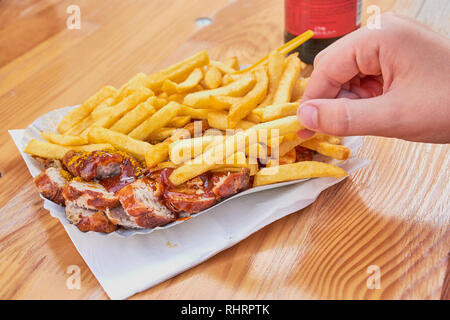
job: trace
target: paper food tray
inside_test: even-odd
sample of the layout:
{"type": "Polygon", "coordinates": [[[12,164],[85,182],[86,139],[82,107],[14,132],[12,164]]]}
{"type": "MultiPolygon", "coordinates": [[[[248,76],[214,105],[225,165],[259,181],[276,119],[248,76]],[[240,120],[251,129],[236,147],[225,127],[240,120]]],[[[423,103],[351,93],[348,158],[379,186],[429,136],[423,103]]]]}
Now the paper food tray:
{"type": "MultiPolygon", "coordinates": [[[[40,134],[41,131],[52,132],[57,132],[57,126],[60,120],[70,111],[78,106],[66,107],[54,110],[47,113],[37,119],[24,130],[22,141],[15,141],[24,160],[30,172],[33,177],[41,173],[43,168],[41,164],[31,156],[23,152],[26,146],[32,139],[43,140],[40,134]]],[[[250,194],[258,192],[282,187],[303,182],[309,179],[302,179],[251,188],[239,193],[224,200],[207,209],[190,216],[191,219],[213,210],[225,203],[250,194]]],[[[127,237],[139,234],[148,234],[157,230],[169,228],[181,223],[186,223],[189,219],[184,220],[178,220],[163,226],[159,226],[151,229],[119,229],[111,233],[94,233],[107,237],[112,236],[127,237]]],[[[44,200],[44,208],[48,210],[52,216],[59,219],[62,224],[68,227],[72,227],[78,229],[67,220],[65,214],[64,207],[42,197],[44,200]]],[[[356,148],[359,148],[361,144],[361,137],[343,138],[343,144],[352,149],[352,154],[355,154],[356,148]]],[[[333,163],[341,166],[344,162],[339,162],[335,160],[318,155],[316,160],[324,161],[329,163],[333,163]]],[[[92,230],[87,233],[92,233],[92,230]]]]}

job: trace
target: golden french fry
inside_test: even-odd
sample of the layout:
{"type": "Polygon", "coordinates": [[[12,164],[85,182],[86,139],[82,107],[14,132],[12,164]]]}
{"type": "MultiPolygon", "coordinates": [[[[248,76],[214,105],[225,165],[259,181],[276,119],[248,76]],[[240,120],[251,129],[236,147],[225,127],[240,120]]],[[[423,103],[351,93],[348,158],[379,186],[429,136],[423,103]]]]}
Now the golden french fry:
{"type": "MultiPolygon", "coordinates": [[[[221,130],[225,130],[228,129],[227,124],[227,115],[229,115],[225,112],[217,111],[209,111],[208,115],[207,113],[207,118],[209,126],[213,128],[221,130]]],[[[247,129],[255,125],[255,123],[249,121],[243,120],[241,120],[236,124],[235,129],[247,129]]]]}
{"type": "Polygon", "coordinates": [[[168,92],[163,92],[159,94],[158,97],[159,99],[163,99],[168,100],[166,99],[170,96],[166,93],[168,92]]]}
{"type": "Polygon", "coordinates": [[[96,121],[91,117],[93,116],[88,116],[88,117],[84,119],[78,123],[74,126],[69,129],[65,134],[68,135],[76,136],[80,136],[85,139],[87,139],[83,136],[80,135],[96,121]]]}
{"type": "Polygon", "coordinates": [[[177,129],[178,128],[170,127],[164,127],[149,135],[151,136],[147,139],[153,144],[155,144],[160,142],[172,136],[172,135],[177,129]]]}
{"type": "Polygon", "coordinates": [[[297,146],[305,142],[305,139],[301,138],[294,132],[292,133],[295,134],[295,137],[290,139],[284,139],[284,140],[279,146],[279,150],[278,152],[280,157],[283,156],[291,150],[297,146]]]}
{"type": "Polygon", "coordinates": [[[181,115],[185,116],[189,116],[193,119],[202,120],[206,120],[208,119],[208,115],[210,111],[209,109],[198,109],[189,107],[182,105],[181,106],[179,113],[180,117],[181,115]]]}
{"type": "Polygon", "coordinates": [[[209,66],[205,73],[204,81],[206,85],[209,89],[214,89],[220,86],[222,82],[222,74],[218,68],[214,66],[209,66]]]}
{"type": "Polygon", "coordinates": [[[114,87],[110,86],[105,86],[87,100],[80,106],[76,108],[70,112],[59,122],[58,127],[58,131],[63,134],[70,130],[70,128],[74,126],[81,121],[90,115],[94,108],[106,99],[114,95],[117,91],[114,87]]]}
{"type": "Polygon", "coordinates": [[[257,107],[250,112],[245,119],[246,120],[253,122],[258,123],[262,122],[262,118],[264,110],[265,109],[261,107],[257,107]]]}
{"type": "Polygon", "coordinates": [[[266,167],[271,167],[273,166],[286,164],[295,163],[296,161],[297,156],[295,148],[292,149],[282,156],[279,156],[279,157],[276,162],[274,159],[269,159],[266,164],[266,167]]]}
{"type": "Polygon", "coordinates": [[[194,69],[202,67],[209,64],[209,59],[208,55],[206,51],[202,51],[186,59],[163,70],[161,70],[147,77],[148,87],[154,91],[159,91],[162,85],[165,80],[170,80],[176,82],[182,81],[187,75],[191,73],[194,69]]]}
{"type": "Polygon", "coordinates": [[[161,142],[161,143],[154,145],[153,145],[146,151],[145,156],[145,162],[148,168],[151,168],[159,164],[167,159],[169,155],[169,142],[161,142]]]}
{"type": "Polygon", "coordinates": [[[254,71],[255,78],[257,82],[252,90],[245,95],[240,101],[232,105],[229,111],[227,119],[227,124],[228,128],[235,128],[238,122],[243,119],[264,99],[267,92],[268,80],[267,73],[264,68],[259,68],[254,71]]]}
{"type": "Polygon", "coordinates": [[[171,127],[180,128],[184,126],[191,121],[191,117],[189,116],[175,116],[168,124],[168,126],[171,127]]]}
{"type": "Polygon", "coordinates": [[[292,94],[291,101],[299,101],[302,97],[304,92],[305,92],[307,85],[309,81],[309,78],[301,78],[297,79],[292,90],[292,94]]]}
{"type": "Polygon", "coordinates": [[[33,139],[29,143],[25,148],[24,152],[29,154],[35,156],[48,159],[62,159],[66,152],[70,151],[70,148],[51,143],[33,139]]]}
{"type": "Polygon", "coordinates": [[[114,97],[111,97],[106,99],[101,103],[91,112],[90,117],[91,117],[95,120],[97,120],[103,117],[109,112],[112,110],[112,107],[111,107],[114,101],[114,97]]]}
{"type": "Polygon", "coordinates": [[[146,142],[137,140],[130,137],[124,134],[120,133],[107,129],[99,127],[93,127],[89,130],[88,137],[88,141],[94,143],[109,143],[115,148],[122,151],[128,152],[141,162],[145,159],[145,154],[148,149],[152,147],[152,145],[146,142]]]}
{"type": "Polygon", "coordinates": [[[89,144],[78,146],[72,146],[71,149],[73,150],[85,152],[89,152],[103,150],[107,150],[116,149],[110,144],[107,143],[103,144],[89,144]]]}
{"type": "Polygon", "coordinates": [[[130,137],[139,140],[146,140],[154,132],[161,128],[166,126],[175,116],[177,116],[181,108],[180,104],[172,101],[165,106],[160,109],[148,119],[146,120],[133,130],[129,134],[130,137]]]}
{"type": "Polygon", "coordinates": [[[249,121],[254,123],[258,123],[262,122],[262,121],[261,117],[258,114],[251,112],[250,113],[245,119],[244,117],[244,120],[249,121]]]}
{"type": "Polygon", "coordinates": [[[238,73],[229,74],[225,74],[222,79],[222,85],[225,86],[244,77],[248,76],[252,73],[250,72],[245,72],[247,73],[242,73],[236,74],[238,73]]]}
{"type": "Polygon", "coordinates": [[[158,110],[164,106],[168,104],[169,100],[168,102],[167,99],[162,98],[154,96],[150,96],[146,101],[149,103],[158,110]]]}
{"type": "Polygon", "coordinates": [[[269,121],[283,117],[287,116],[296,115],[297,109],[299,105],[299,104],[295,102],[293,103],[283,103],[271,105],[268,106],[263,109],[262,120],[263,122],[269,121]]]}
{"type": "Polygon", "coordinates": [[[111,130],[125,134],[131,133],[131,131],[156,112],[156,110],[147,100],[138,104],[135,108],[128,112],[120,119],[110,128],[111,130]]]}
{"type": "Polygon", "coordinates": [[[351,152],[350,149],[342,145],[331,144],[331,143],[325,141],[321,141],[313,138],[306,141],[301,144],[303,146],[309,149],[314,150],[321,154],[340,160],[345,160],[349,158],[351,152]]]}
{"type": "Polygon", "coordinates": [[[41,136],[48,142],[64,146],[70,146],[83,145],[88,143],[89,142],[85,139],[84,139],[79,136],[63,135],[55,133],[49,132],[41,132],[41,136]]]}
{"type": "Polygon", "coordinates": [[[199,68],[195,68],[184,81],[178,84],[168,79],[163,82],[162,87],[161,89],[169,94],[178,93],[182,93],[194,88],[199,84],[203,77],[203,73],[201,69],[199,68]]]}
{"type": "Polygon", "coordinates": [[[227,58],[224,63],[228,66],[234,69],[235,70],[239,70],[239,65],[238,58],[236,56],[232,56],[232,57],[227,58]]]}
{"type": "Polygon", "coordinates": [[[283,72],[284,66],[284,61],[285,59],[283,54],[275,50],[270,53],[268,59],[268,66],[269,86],[267,96],[259,106],[262,107],[272,104],[273,98],[279,84],[279,81],[283,72]]]}
{"type": "Polygon", "coordinates": [[[165,161],[163,162],[162,162],[156,165],[155,170],[161,170],[165,168],[177,168],[178,166],[170,161],[165,161]]]}
{"type": "Polygon", "coordinates": [[[292,132],[297,132],[305,127],[300,124],[295,116],[291,116],[269,122],[258,124],[246,130],[227,137],[224,142],[206,151],[192,160],[185,163],[174,171],[168,179],[175,185],[178,185],[209,170],[213,168],[215,164],[219,164],[229,156],[236,152],[243,151],[252,142],[257,143],[262,137],[269,139],[273,138],[272,134],[276,134],[276,136],[282,136],[292,132]]]}
{"type": "Polygon", "coordinates": [[[216,68],[221,71],[221,72],[225,74],[234,73],[236,70],[226,64],[219,61],[210,60],[210,65],[216,68]]]}
{"type": "Polygon", "coordinates": [[[284,71],[279,81],[277,90],[275,92],[273,99],[272,104],[286,103],[291,101],[292,89],[296,80],[298,79],[300,71],[301,65],[299,58],[295,55],[291,55],[286,59],[284,71]]]}
{"type": "Polygon", "coordinates": [[[125,98],[112,108],[114,109],[104,117],[96,121],[93,126],[108,128],[112,127],[124,114],[131,110],[135,107],[140,103],[146,100],[150,95],[154,95],[152,91],[146,88],[138,88],[131,94],[125,98]]]}
{"type": "Polygon", "coordinates": [[[170,95],[167,99],[170,103],[170,101],[174,101],[179,103],[182,103],[184,99],[184,97],[187,95],[184,93],[177,93],[170,95]]]}
{"type": "Polygon", "coordinates": [[[334,165],[315,161],[304,161],[295,163],[276,166],[261,169],[255,176],[253,185],[254,187],[281,182],[288,181],[319,177],[330,177],[341,178],[346,176],[347,172],[343,169],[334,165]]]}
{"type": "Polygon", "coordinates": [[[209,100],[210,98],[209,108],[217,110],[229,110],[232,105],[239,102],[240,98],[239,97],[219,96],[210,96],[209,100]]]}
{"type": "Polygon", "coordinates": [[[112,105],[116,105],[124,99],[135,91],[139,89],[141,89],[147,87],[148,83],[147,76],[143,73],[139,73],[134,76],[121,87],[118,92],[114,97],[114,102],[113,100],[112,105]]]}
{"type": "Polygon", "coordinates": [[[229,85],[214,89],[202,91],[191,93],[186,96],[184,100],[184,104],[194,107],[199,108],[207,108],[209,105],[209,100],[210,96],[215,95],[238,96],[242,96],[246,94],[255,83],[254,77],[250,74],[236,81],[229,84],[229,85]]]}
{"type": "Polygon", "coordinates": [[[216,143],[223,142],[224,136],[202,136],[194,138],[187,139],[183,139],[172,142],[169,146],[169,158],[173,163],[177,164],[188,161],[202,153],[211,143],[216,143]]]}
{"type": "Polygon", "coordinates": [[[98,121],[100,119],[104,118],[110,114],[114,111],[114,107],[110,107],[112,106],[108,107],[97,108],[93,111],[89,117],[93,119],[94,121],[98,121]]]}

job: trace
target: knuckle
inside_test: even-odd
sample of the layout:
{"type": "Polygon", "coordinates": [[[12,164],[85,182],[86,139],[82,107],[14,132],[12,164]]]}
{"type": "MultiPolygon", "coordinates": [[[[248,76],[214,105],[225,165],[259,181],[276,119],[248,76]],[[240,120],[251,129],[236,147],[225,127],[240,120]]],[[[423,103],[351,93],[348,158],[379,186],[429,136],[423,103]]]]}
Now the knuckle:
{"type": "Polygon", "coordinates": [[[346,103],[345,103],[347,99],[337,99],[336,101],[337,103],[332,110],[329,110],[329,114],[333,115],[329,124],[329,129],[327,130],[330,134],[339,136],[343,136],[348,135],[351,131],[351,122],[350,115],[346,103]]]}

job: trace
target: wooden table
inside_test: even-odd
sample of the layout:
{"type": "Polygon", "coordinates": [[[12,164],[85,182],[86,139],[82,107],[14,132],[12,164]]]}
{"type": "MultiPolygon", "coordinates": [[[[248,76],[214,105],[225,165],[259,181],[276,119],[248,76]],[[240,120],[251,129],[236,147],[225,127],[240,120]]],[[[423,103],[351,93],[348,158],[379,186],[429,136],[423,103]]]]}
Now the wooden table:
{"type": "MultiPolygon", "coordinates": [[[[77,1],[81,9],[81,29],[66,29],[67,8],[74,1],[62,0],[6,1],[0,1],[0,124],[2,128],[0,139],[0,208],[0,299],[50,298],[101,299],[108,298],[73,245],[59,222],[45,210],[23,161],[6,130],[25,127],[40,115],[55,108],[80,103],[104,83],[118,86],[140,71],[149,73],[202,49],[208,49],[212,58],[221,59],[231,55],[239,56],[241,63],[251,63],[282,43],[283,19],[283,1],[265,0],[121,1],[77,1]],[[69,290],[66,286],[68,265],[78,265],[81,270],[81,290],[69,290]],[[209,17],[213,22],[207,26],[198,26],[194,21],[200,17],[209,17]]],[[[436,299],[449,298],[449,269],[448,256],[450,245],[449,221],[450,165],[449,146],[413,143],[390,139],[367,137],[359,157],[372,159],[372,164],[339,184],[325,191],[313,205],[267,226],[247,239],[196,267],[133,297],[140,299],[236,299],[240,298],[335,299],[436,299]],[[372,266],[379,266],[381,274],[380,289],[368,289],[367,280],[371,275],[372,266]]],[[[449,36],[450,3],[446,0],[365,0],[365,6],[376,3],[384,10],[391,10],[414,17],[449,36]]]]}

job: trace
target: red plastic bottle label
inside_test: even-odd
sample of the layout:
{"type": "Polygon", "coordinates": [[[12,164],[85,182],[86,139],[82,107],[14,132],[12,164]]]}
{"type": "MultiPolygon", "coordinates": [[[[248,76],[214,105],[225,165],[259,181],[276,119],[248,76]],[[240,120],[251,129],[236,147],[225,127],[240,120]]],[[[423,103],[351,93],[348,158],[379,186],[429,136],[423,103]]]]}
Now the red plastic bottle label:
{"type": "Polygon", "coordinates": [[[290,34],[298,35],[309,29],[314,31],[314,38],[318,39],[331,38],[342,36],[355,30],[360,27],[361,21],[361,0],[285,0],[285,28],[290,34]]]}

